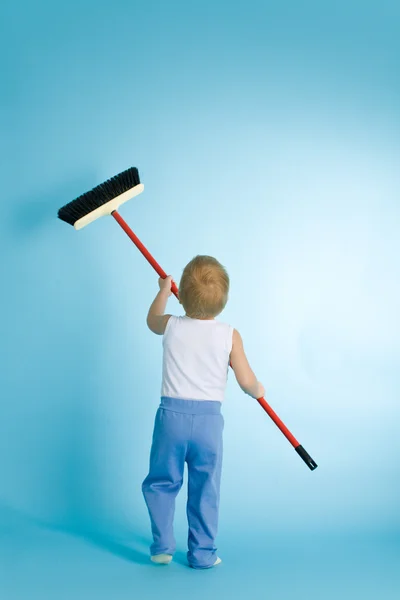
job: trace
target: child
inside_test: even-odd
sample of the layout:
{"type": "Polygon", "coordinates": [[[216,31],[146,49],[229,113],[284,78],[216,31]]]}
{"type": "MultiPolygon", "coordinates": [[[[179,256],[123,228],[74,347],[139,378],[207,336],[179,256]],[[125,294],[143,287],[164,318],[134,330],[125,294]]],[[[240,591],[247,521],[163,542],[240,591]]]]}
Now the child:
{"type": "Polygon", "coordinates": [[[184,463],[188,465],[188,487],[187,516],[189,529],[187,558],[190,566],[196,569],[204,569],[220,564],[214,541],[217,533],[222,453],[222,436],[224,421],[221,413],[230,361],[238,383],[244,392],[255,398],[264,397],[264,388],[257,380],[247,361],[240,334],[232,327],[215,319],[223,310],[228,300],[229,277],[225,269],[215,258],[208,256],[195,256],[184,269],[179,288],[180,303],[187,313],[182,317],[164,314],[168,298],[171,294],[172,276],[159,280],[160,290],[149,310],[147,324],[151,331],[163,337],[163,373],[160,405],[156,414],[150,458],[149,473],[141,486],[150,517],[153,540],[150,550],[152,561],[159,564],[170,564],[175,550],[173,523],[176,497],[183,483],[184,463]]]}

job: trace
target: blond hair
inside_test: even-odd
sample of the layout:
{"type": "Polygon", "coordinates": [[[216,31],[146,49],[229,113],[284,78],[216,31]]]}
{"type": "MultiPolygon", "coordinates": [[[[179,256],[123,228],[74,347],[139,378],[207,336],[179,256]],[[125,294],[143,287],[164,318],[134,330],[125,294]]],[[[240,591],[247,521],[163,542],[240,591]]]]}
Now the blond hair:
{"type": "Polygon", "coordinates": [[[228,299],[229,285],[229,277],[226,270],[215,258],[205,255],[198,255],[191,260],[186,266],[183,271],[179,287],[179,293],[180,301],[186,312],[187,316],[199,319],[212,318],[220,314],[225,307],[228,299]]]}

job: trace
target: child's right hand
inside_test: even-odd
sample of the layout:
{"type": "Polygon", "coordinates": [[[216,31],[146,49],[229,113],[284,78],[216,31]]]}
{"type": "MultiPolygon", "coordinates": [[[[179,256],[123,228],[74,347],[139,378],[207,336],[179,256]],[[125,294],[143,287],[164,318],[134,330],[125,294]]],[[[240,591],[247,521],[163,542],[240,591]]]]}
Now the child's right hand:
{"type": "Polygon", "coordinates": [[[263,398],[265,395],[265,390],[261,382],[258,382],[258,387],[257,394],[255,397],[256,399],[263,398]]]}

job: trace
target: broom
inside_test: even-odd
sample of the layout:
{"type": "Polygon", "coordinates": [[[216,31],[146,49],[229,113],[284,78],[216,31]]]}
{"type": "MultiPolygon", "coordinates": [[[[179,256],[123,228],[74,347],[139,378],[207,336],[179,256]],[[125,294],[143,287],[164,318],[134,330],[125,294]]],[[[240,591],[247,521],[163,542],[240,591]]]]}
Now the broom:
{"type": "MultiPolygon", "coordinates": [[[[138,169],[131,167],[80,196],[59,209],[58,218],[71,225],[78,231],[102,216],[111,215],[126,233],[161,278],[165,279],[167,275],[134,233],[118,212],[120,206],[144,190],[144,186],[140,181],[138,169]]],[[[278,427],[310,469],[314,470],[318,466],[277,415],[263,398],[257,398],[258,402],[278,427]]],[[[177,286],[172,281],[171,290],[178,300],[179,298],[177,286]]]]}

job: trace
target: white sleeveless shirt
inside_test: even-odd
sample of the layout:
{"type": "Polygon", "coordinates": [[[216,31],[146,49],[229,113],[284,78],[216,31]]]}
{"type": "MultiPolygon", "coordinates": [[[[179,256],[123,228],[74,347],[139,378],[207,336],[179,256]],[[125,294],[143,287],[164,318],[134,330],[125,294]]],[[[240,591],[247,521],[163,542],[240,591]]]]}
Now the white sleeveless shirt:
{"type": "Polygon", "coordinates": [[[214,320],[201,320],[183,316],[173,316],[169,318],[163,337],[163,374],[161,396],[192,400],[224,401],[232,344],[233,326],[214,320]]]}

